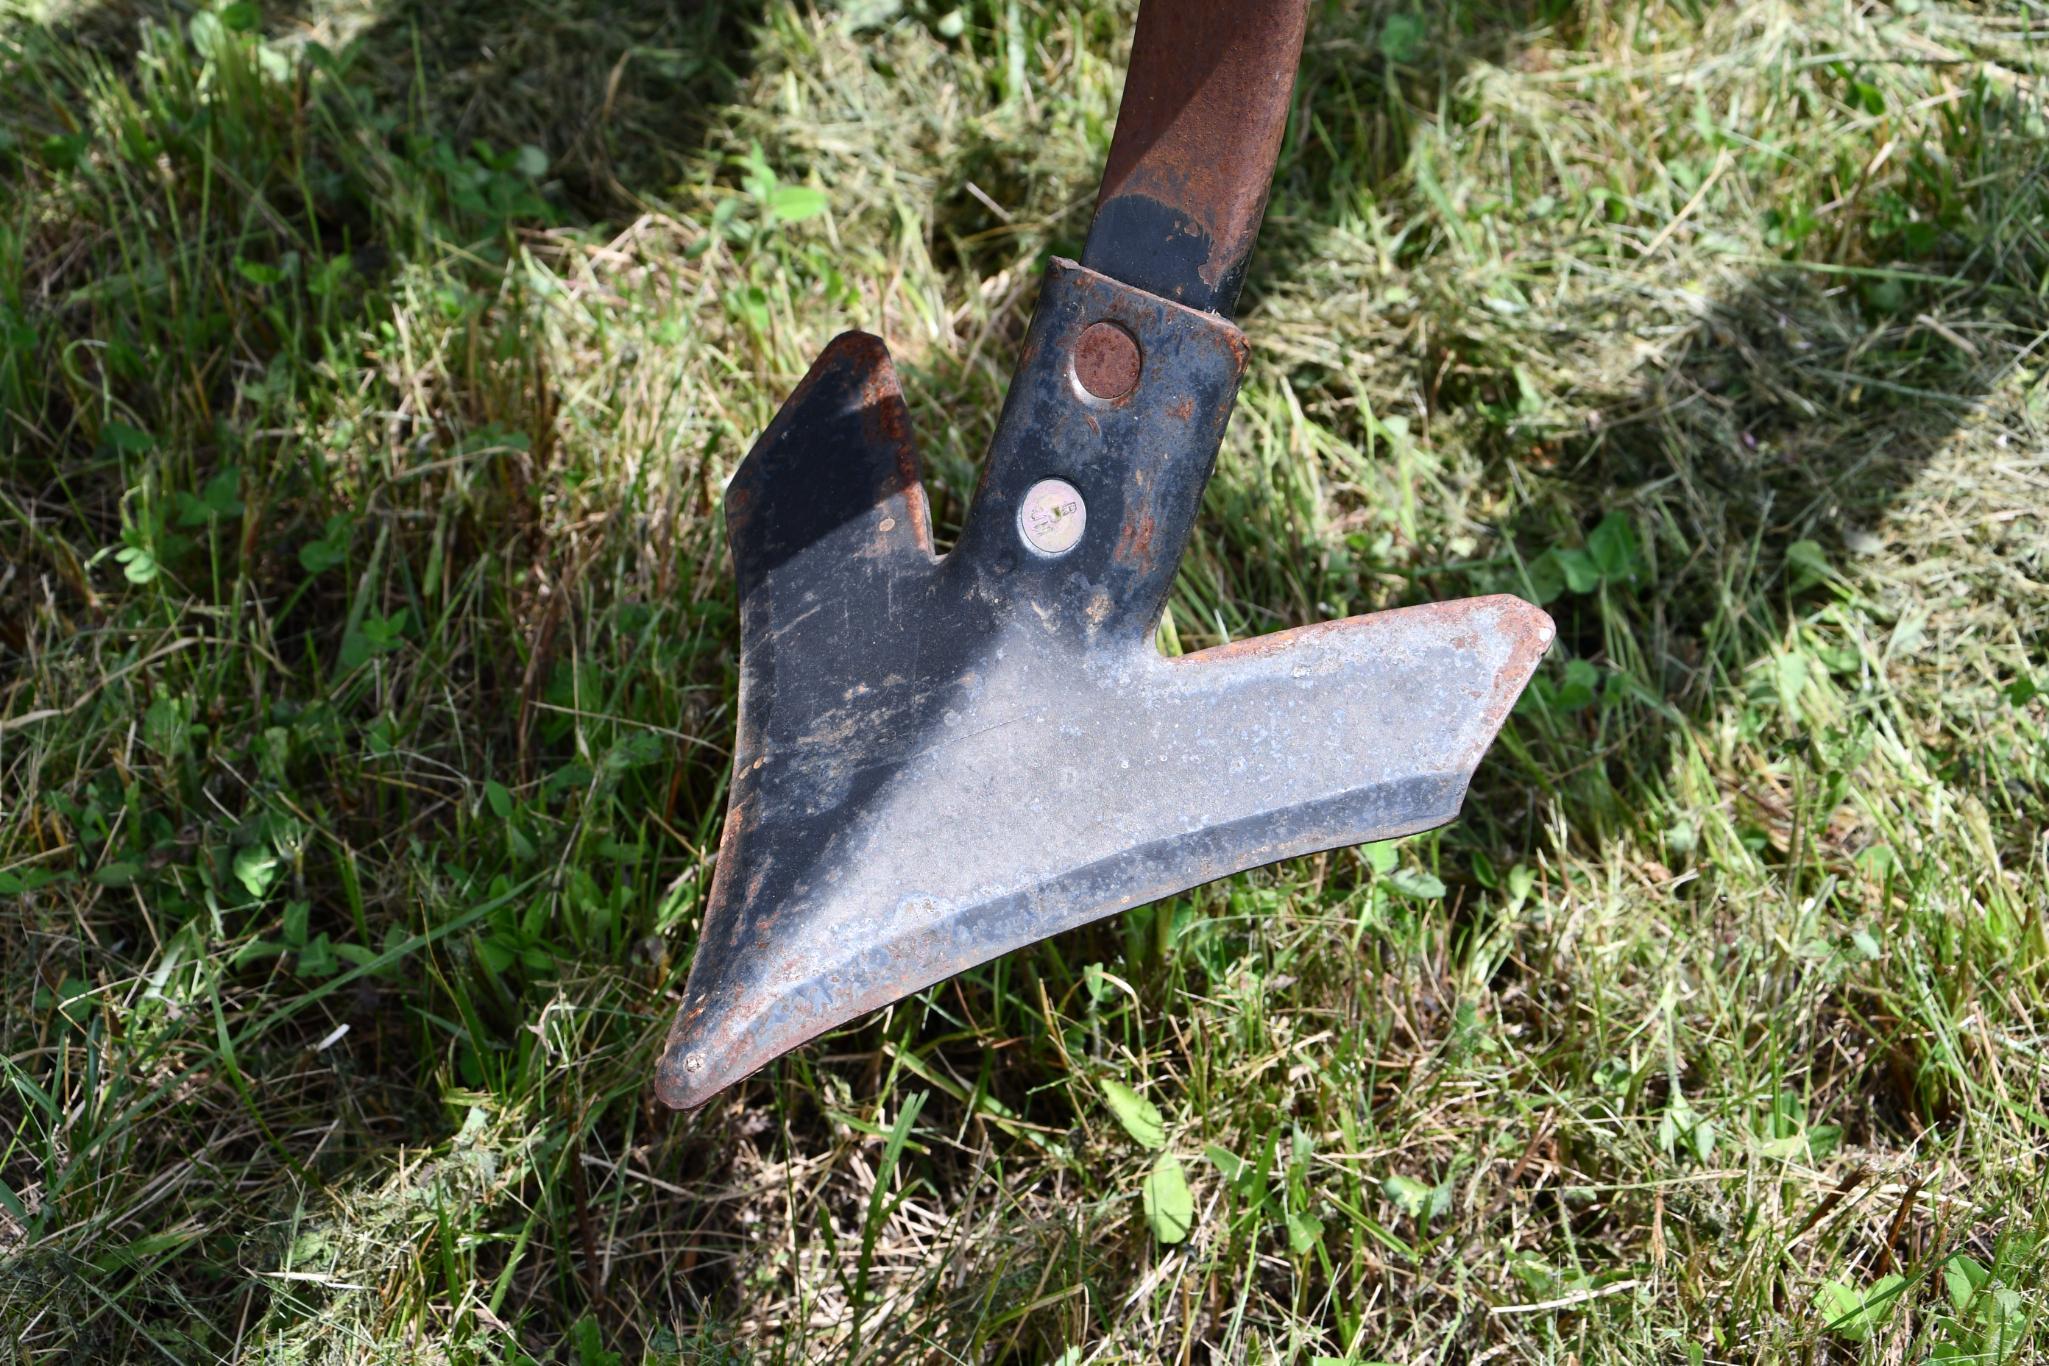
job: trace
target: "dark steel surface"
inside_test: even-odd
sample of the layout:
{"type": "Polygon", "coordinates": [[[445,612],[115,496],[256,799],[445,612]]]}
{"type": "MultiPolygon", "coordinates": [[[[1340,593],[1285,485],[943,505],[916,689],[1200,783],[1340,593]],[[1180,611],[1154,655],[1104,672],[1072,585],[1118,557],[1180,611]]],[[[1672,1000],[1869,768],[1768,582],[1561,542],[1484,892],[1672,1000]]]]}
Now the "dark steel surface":
{"type": "Polygon", "coordinates": [[[729,810],[702,935],[656,1083],[665,1103],[691,1107],[807,1039],[973,965],[1100,917],[1275,859],[1424,830],[1456,815],[1471,774],[1552,637],[1548,616],[1514,597],[1476,599],[1325,623],[1168,660],[1153,640],[1245,365],[1246,341],[1227,321],[1059,261],[1044,288],[962,538],[950,555],[936,559],[904,404],[882,342],[854,332],[835,340],[758,442],[729,487],[727,508],[741,599],[742,656],[738,738],[729,810]],[[1086,502],[1085,533],[1072,551],[1053,559],[1029,549],[1018,531],[1019,500],[1043,478],[1069,482],[1086,502]],[[1080,338],[1105,322],[1123,330],[1142,359],[1126,393],[1099,399],[1077,375],[1080,338]]]}
{"type": "Polygon", "coordinates": [[[1143,289],[1200,309],[1227,315],[1232,311],[1258,232],[1283,134],[1305,30],[1308,0],[1153,0],[1141,8],[1112,147],[1081,264],[1143,289]]]}

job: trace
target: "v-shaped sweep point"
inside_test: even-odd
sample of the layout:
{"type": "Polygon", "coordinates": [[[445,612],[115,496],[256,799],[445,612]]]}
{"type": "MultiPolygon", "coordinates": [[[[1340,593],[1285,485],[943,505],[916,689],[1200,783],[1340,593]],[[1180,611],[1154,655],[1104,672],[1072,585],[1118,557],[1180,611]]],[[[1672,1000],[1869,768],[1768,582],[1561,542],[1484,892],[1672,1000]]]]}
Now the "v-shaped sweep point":
{"type": "Polygon", "coordinates": [[[1244,359],[1243,339],[1230,325],[1062,263],[1048,279],[961,544],[942,562],[931,558],[907,432],[886,414],[896,386],[873,339],[838,341],[749,456],[728,498],[742,594],[741,714],[728,818],[696,958],[657,1078],[665,1102],[691,1107],[798,1043],[970,966],[1099,917],[1276,859],[1413,832],[1453,818],[1473,771],[1552,638],[1547,616],[1505,596],[1414,608],[1303,628],[1170,661],[1150,641],[1200,497],[1244,359]],[[1085,392],[1066,363],[1082,330],[1102,322],[1129,332],[1146,358],[1137,388],[1111,402],[1085,392]],[[1088,509],[1083,539],[1066,555],[1037,554],[1018,532],[1019,508],[1037,480],[1067,483],[1088,509]]]}

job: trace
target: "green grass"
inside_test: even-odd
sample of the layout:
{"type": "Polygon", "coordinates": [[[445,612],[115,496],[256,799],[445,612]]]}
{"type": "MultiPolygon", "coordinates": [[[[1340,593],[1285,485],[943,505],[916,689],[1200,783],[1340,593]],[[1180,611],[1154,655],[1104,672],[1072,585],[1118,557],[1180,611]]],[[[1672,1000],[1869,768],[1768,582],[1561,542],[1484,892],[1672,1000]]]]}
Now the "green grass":
{"type": "Polygon", "coordinates": [[[1088,0],[862,3],[45,4],[0,0],[0,1336],[21,1360],[676,1360],[1444,1362],[2026,1361],[2049,1340],[2049,921],[2049,536],[2049,126],[2041,85],[2049,12],[2032,3],[1318,3],[1285,156],[1243,311],[1253,365],[1167,625],[1181,649],[1377,607],[1506,589],[1547,601],[1561,638],[1450,829],[1241,877],[1008,957],[808,1048],[687,1118],[654,1105],[649,1074],[689,961],[721,818],[735,676],[735,613],[716,504],[724,480],[817,349],[848,325],[883,333],[904,372],[942,533],[956,528],[1048,255],[1077,251],[1118,95],[1130,8],[1088,0]],[[1177,1161],[1192,1199],[1185,1240],[1162,1176],[1177,1161]]]}

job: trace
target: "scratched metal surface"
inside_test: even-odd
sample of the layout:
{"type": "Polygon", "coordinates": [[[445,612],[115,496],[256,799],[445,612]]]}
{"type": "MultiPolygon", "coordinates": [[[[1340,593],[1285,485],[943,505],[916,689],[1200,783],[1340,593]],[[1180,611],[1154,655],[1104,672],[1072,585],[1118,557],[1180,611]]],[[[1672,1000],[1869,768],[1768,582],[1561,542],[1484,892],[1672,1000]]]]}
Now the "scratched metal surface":
{"type": "Polygon", "coordinates": [[[791,1047],[973,965],[1105,915],[1276,859],[1419,831],[1454,818],[1474,769],[1552,637],[1548,616],[1515,598],[1482,598],[1326,623],[1168,660],[1152,639],[1215,458],[1244,364],[1245,340],[1229,322],[1129,287],[1068,261],[1048,276],[960,544],[936,559],[904,406],[882,343],[852,332],[831,345],[744,462],[726,497],[741,598],[742,673],[734,787],[700,943],[657,1079],[664,1102],[693,1107],[791,1047]],[[1069,553],[1048,559],[1026,545],[1016,520],[1025,490],[1048,477],[1071,483],[1087,503],[1086,531],[1069,553]],[[1120,399],[1098,399],[1076,381],[1072,357],[1083,330],[1106,320],[1127,330],[1143,357],[1137,381],[1120,399]]]}

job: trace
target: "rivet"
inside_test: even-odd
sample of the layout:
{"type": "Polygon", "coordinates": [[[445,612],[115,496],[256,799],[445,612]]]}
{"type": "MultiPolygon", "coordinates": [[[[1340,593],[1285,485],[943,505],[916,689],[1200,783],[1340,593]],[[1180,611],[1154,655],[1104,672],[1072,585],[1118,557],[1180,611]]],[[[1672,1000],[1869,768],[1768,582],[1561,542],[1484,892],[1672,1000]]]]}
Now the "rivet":
{"type": "Polygon", "coordinates": [[[1082,333],[1075,347],[1073,365],[1075,380],[1090,394],[1102,400],[1117,400],[1130,393],[1137,384],[1142,366],[1141,353],[1135,338],[1122,327],[1112,322],[1098,321],[1088,326],[1082,333]]]}

